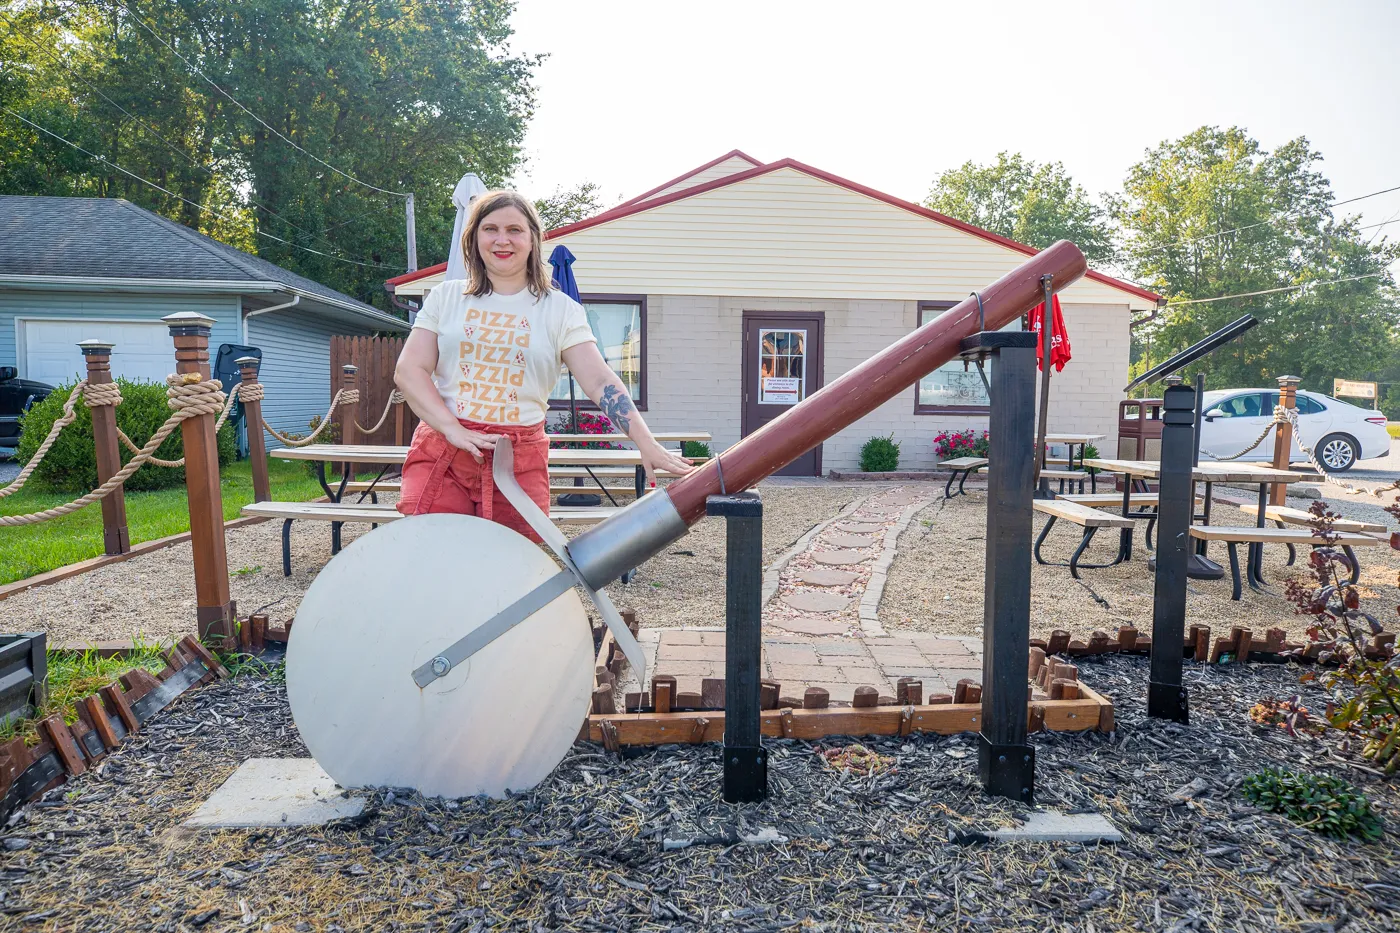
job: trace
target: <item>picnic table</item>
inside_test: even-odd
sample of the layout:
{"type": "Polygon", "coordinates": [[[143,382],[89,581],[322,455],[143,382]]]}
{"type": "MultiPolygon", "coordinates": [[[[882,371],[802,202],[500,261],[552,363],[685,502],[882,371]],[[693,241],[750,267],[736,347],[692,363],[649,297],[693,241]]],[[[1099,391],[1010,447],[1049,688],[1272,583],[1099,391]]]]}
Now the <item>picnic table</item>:
{"type": "MultiPolygon", "coordinates": [[[[1210,525],[1212,486],[1217,483],[1258,485],[1258,511],[1256,527],[1264,528],[1269,487],[1277,483],[1287,484],[1305,481],[1309,478],[1290,471],[1243,463],[1201,463],[1192,468],[1192,480],[1205,483],[1204,512],[1192,516],[1193,522],[1198,519],[1206,526],[1210,525]]],[[[1145,493],[1147,480],[1160,478],[1160,461],[1151,461],[1090,458],[1084,464],[1109,473],[1122,474],[1125,478],[1123,493],[1122,514],[1126,517],[1146,517],[1131,513],[1130,498],[1135,484],[1145,493]]],[[[1248,573],[1251,586],[1263,585],[1262,572],[1263,541],[1249,542],[1248,573]]],[[[1120,554],[1124,560],[1132,555],[1132,531],[1126,528],[1120,535],[1120,554]]],[[[1203,539],[1199,540],[1200,553],[1204,556],[1207,542],[1203,539]]]]}

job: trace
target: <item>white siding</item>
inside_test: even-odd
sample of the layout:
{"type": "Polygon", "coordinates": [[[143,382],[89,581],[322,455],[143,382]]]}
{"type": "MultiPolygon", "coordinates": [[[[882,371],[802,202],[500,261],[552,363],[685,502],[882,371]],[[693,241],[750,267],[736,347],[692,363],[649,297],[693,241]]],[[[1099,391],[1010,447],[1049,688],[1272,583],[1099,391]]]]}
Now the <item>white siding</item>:
{"type": "MultiPolygon", "coordinates": [[[[116,321],[156,321],[169,314],[181,311],[196,311],[215,320],[211,336],[211,363],[220,343],[237,343],[240,299],[233,295],[184,295],[158,293],[7,289],[0,290],[0,365],[17,365],[24,376],[25,359],[19,352],[17,319],[116,321]]],[[[174,372],[175,363],[172,343],[168,372],[174,372]]],[[[74,376],[82,366],[75,357],[74,376]]]]}
{"type": "Polygon", "coordinates": [[[306,434],[311,418],[325,415],[330,399],[330,337],[337,334],[364,335],[374,333],[373,329],[338,322],[332,323],[308,314],[302,309],[291,309],[254,316],[248,320],[249,344],[263,350],[259,380],[267,390],[262,412],[265,419],[280,432],[306,434]]]}
{"type": "MultiPolygon", "coordinates": [[[[721,451],[739,441],[741,428],[742,312],[821,312],[825,315],[824,378],[827,384],[915,328],[917,303],[879,300],[851,301],[656,295],[648,300],[648,425],[656,431],[709,430],[714,436],[714,450],[721,451]]],[[[1052,377],[1050,431],[1103,433],[1109,438],[1098,446],[1104,453],[1116,449],[1116,413],[1128,369],[1128,306],[1062,304],[1075,358],[1062,373],[1052,377]]],[[[985,415],[914,415],[914,390],[912,386],[824,443],[823,470],[856,471],[861,445],[872,436],[892,435],[901,445],[901,468],[928,469],[936,463],[931,438],[944,429],[986,428],[985,415]]]]}
{"type": "Polygon", "coordinates": [[[661,197],[758,167],[755,163],[738,156],[734,156],[682,180],[664,189],[637,203],[643,204],[661,197]]]}

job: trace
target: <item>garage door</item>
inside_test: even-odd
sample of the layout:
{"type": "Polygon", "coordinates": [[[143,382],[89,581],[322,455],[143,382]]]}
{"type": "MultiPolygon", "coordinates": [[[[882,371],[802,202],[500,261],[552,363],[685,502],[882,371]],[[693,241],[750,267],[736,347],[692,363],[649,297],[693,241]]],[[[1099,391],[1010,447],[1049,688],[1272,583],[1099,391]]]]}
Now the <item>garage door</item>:
{"type": "Polygon", "coordinates": [[[174,371],[174,345],[167,326],[161,322],[141,323],[126,323],[91,321],[31,320],[21,322],[26,369],[25,378],[56,385],[72,381],[86,370],[77,342],[90,338],[114,343],[111,366],[114,376],[136,381],[163,382],[167,374],[174,371]]]}

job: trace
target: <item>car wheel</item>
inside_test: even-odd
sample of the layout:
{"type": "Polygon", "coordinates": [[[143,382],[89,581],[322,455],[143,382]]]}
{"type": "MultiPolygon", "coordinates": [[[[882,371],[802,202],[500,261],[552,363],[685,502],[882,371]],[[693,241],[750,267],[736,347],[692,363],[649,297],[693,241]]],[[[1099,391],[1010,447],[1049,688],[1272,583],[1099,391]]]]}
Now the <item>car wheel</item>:
{"type": "Polygon", "coordinates": [[[1360,453],[1357,442],[1348,436],[1341,434],[1330,434],[1321,439],[1315,450],[1317,458],[1326,471],[1334,473],[1344,472],[1352,468],[1359,458],[1360,453]]]}

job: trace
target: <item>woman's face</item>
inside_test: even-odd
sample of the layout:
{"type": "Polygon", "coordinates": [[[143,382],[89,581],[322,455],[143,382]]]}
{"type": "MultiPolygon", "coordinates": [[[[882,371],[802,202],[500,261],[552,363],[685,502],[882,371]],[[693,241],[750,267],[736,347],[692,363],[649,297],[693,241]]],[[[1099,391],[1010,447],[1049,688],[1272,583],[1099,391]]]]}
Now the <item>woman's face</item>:
{"type": "Polygon", "coordinates": [[[531,234],[526,216],[518,208],[507,206],[493,211],[482,220],[477,233],[477,247],[491,280],[516,278],[522,274],[530,257],[531,245],[531,234]]]}

